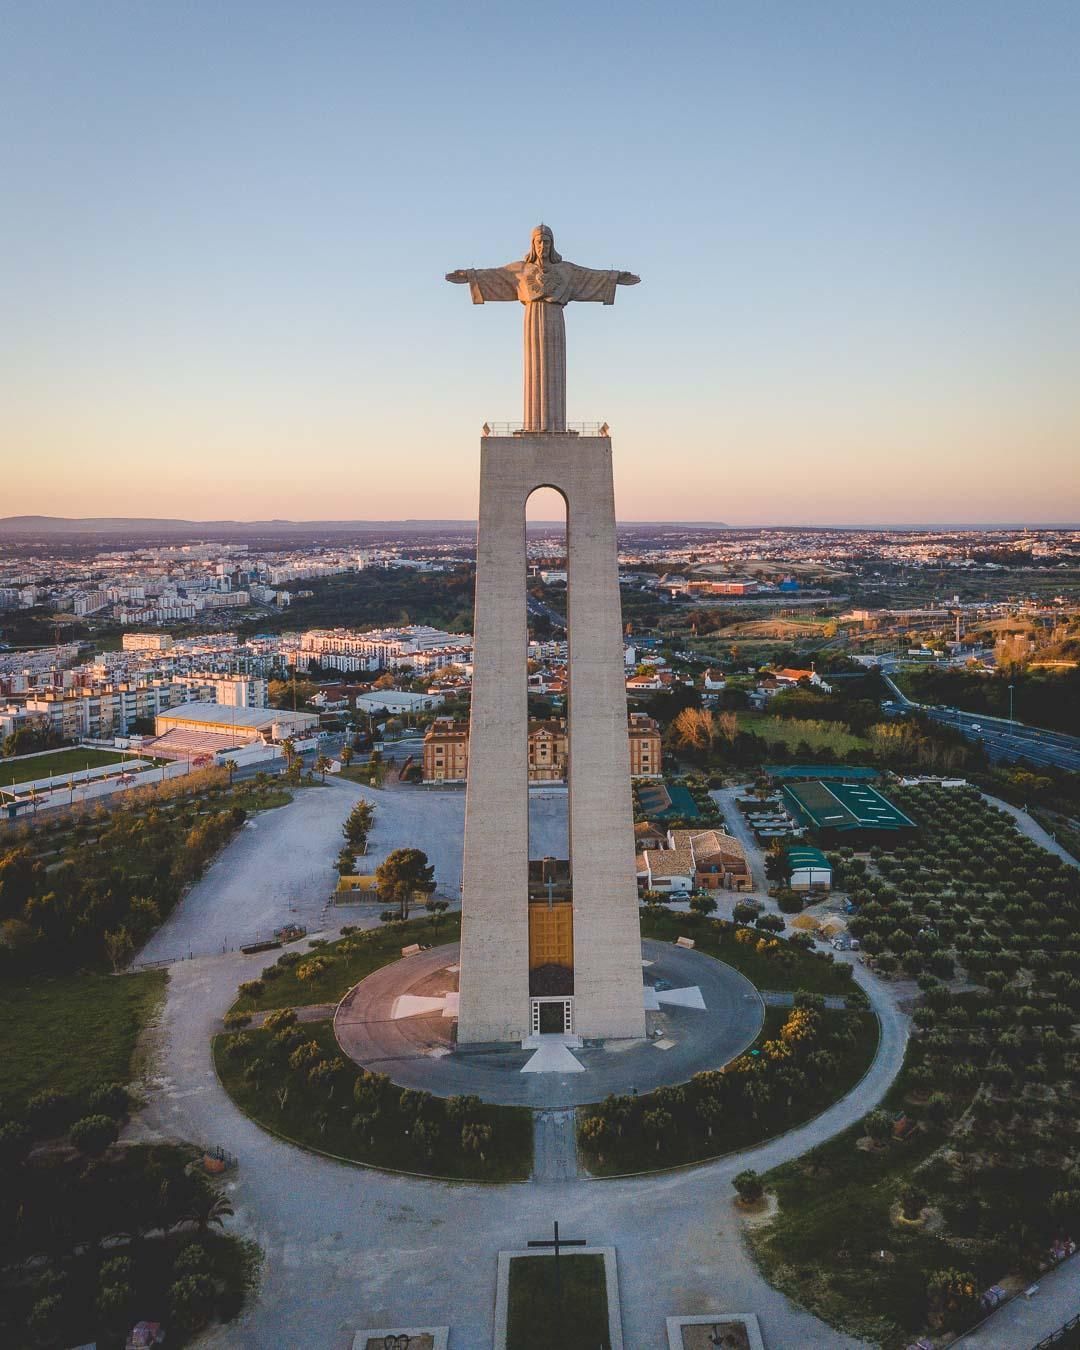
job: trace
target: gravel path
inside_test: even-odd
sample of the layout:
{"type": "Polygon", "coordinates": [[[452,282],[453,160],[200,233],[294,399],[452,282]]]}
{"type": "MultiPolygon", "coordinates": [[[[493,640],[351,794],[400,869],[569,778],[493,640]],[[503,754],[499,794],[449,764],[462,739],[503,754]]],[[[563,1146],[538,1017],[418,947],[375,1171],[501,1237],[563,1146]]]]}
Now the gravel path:
{"type": "Polygon", "coordinates": [[[1073,867],[1080,867],[1080,862],[1068,852],[1040,825],[1024,811],[1005,801],[984,793],[983,798],[991,805],[1001,809],[1012,817],[1021,833],[1040,846],[1073,867]]]}
{"type": "MultiPolygon", "coordinates": [[[[882,1020],[882,1037],[873,1066],[854,1091],[817,1119],[761,1147],[720,1162],[635,1181],[539,1180],[527,1185],[491,1187],[429,1182],[336,1164],[278,1141],[244,1118],[218,1084],[210,1058],[209,1040],[239,981],[255,976],[266,957],[220,952],[173,965],[160,1031],[163,1045],[158,1078],[133,1134],[170,1137],[223,1146],[240,1157],[240,1167],[227,1183],[238,1216],[231,1226],[256,1238],[266,1252],[260,1292],[241,1321],[210,1333],[202,1344],[240,1350],[277,1350],[284,1345],[347,1350],[356,1326],[435,1323],[451,1325],[450,1350],[478,1350],[491,1345],[497,1252],[549,1229],[552,1218],[593,1242],[617,1246],[625,1341],[636,1350],[661,1350],[665,1345],[665,1315],[744,1309],[758,1314],[767,1346],[776,1347],[857,1347],[764,1282],[742,1241],[741,1223],[732,1204],[732,1177],[746,1166],[762,1171],[798,1156],[861,1118],[883,1095],[902,1063],[909,1025],[889,990],[855,967],[882,1020]]],[[[294,804],[273,813],[276,859],[298,851],[288,902],[318,912],[328,854],[314,851],[306,801],[346,815],[353,784],[304,792],[294,804]]],[[[214,921],[222,898],[267,889],[267,850],[248,847],[245,833],[224,852],[197,888],[206,921],[214,921]]],[[[562,1146],[555,1138],[543,1164],[544,1175],[564,1172],[562,1146]]],[[[418,826],[410,840],[434,856],[431,837],[418,826]]],[[[410,799],[403,793],[374,794],[381,803],[410,799]]]]}

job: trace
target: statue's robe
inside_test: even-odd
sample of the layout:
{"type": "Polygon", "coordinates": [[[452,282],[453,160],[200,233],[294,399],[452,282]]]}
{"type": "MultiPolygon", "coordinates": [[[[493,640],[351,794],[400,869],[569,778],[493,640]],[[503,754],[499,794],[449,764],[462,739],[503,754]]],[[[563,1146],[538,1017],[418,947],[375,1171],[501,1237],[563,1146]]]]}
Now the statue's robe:
{"type": "Polygon", "coordinates": [[[523,260],[493,269],[468,269],[467,275],[473,303],[519,300],[524,307],[524,427],[525,431],[565,432],[566,367],[564,306],[571,301],[589,301],[613,305],[619,274],[618,270],[594,270],[563,261],[547,263],[544,267],[523,260]]]}

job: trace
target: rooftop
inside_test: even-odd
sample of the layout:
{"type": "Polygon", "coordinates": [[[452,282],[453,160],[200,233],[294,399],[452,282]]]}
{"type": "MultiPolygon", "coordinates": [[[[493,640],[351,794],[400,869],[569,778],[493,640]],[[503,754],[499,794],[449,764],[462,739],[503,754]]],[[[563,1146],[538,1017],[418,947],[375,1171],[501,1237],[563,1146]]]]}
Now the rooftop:
{"type": "Polygon", "coordinates": [[[813,828],[845,832],[858,829],[894,831],[914,827],[914,823],[880,793],[865,784],[817,781],[786,784],[782,790],[784,797],[800,819],[813,828]]]}

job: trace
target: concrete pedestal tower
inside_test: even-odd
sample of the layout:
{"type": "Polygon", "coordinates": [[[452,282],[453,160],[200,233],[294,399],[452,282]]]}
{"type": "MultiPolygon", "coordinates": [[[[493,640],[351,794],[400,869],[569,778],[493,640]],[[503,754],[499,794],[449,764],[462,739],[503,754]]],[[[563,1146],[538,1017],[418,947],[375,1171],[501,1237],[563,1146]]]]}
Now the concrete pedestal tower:
{"type": "Polygon", "coordinates": [[[474,301],[519,299],[525,306],[525,426],[511,435],[485,435],[482,441],[471,723],[464,851],[458,1044],[520,1040],[553,1026],[542,1010],[559,1013],[558,1029],[586,1038],[642,1038],[645,1027],[610,436],[578,434],[566,427],[563,307],[570,300],[613,301],[616,285],[637,282],[630,273],[598,272],[561,262],[547,227],[539,227],[523,264],[448,274],[448,280],[470,283],[474,301]],[[555,488],[566,502],[568,570],[569,901],[530,905],[527,738],[526,501],[538,487],[555,488]],[[565,979],[555,995],[536,987],[537,969],[554,969],[565,979]]]}

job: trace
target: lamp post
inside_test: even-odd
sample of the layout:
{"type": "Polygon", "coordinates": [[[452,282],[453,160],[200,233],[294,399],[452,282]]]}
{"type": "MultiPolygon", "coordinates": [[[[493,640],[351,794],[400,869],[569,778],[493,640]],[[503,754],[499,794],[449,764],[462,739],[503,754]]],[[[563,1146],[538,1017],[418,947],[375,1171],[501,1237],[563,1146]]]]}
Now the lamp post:
{"type": "Polygon", "coordinates": [[[1011,725],[1014,720],[1013,709],[1014,711],[1014,686],[1011,682],[1008,687],[1009,699],[1009,719],[1011,725]]]}

